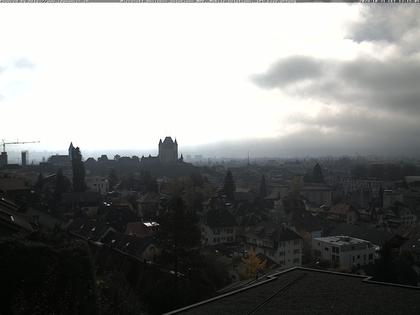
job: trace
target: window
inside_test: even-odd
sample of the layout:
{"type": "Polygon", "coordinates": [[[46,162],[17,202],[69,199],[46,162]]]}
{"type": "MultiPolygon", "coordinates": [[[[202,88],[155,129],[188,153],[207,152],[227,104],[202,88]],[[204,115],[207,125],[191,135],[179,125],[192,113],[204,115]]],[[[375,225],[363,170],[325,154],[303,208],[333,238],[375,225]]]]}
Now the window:
{"type": "Polygon", "coordinates": [[[335,253],[339,253],[339,247],[334,247],[336,246],[332,247],[332,252],[335,253]]]}
{"type": "Polygon", "coordinates": [[[293,258],[293,263],[295,264],[299,264],[299,258],[295,258],[294,260],[293,258]]]}
{"type": "Polygon", "coordinates": [[[325,247],[325,251],[329,251],[328,247],[325,247]]]}
{"type": "Polygon", "coordinates": [[[300,250],[299,249],[295,249],[293,252],[295,255],[300,253],[300,250]]]}
{"type": "Polygon", "coordinates": [[[299,245],[300,244],[300,240],[294,240],[294,245],[299,245]]]}
{"type": "Polygon", "coordinates": [[[371,252],[368,257],[369,257],[369,260],[372,260],[373,259],[373,255],[371,252]]]}
{"type": "Polygon", "coordinates": [[[280,251],[279,254],[279,256],[284,256],[285,254],[285,252],[284,251],[280,251]]]}
{"type": "Polygon", "coordinates": [[[352,261],[354,264],[355,260],[355,256],[352,256],[352,261]]]}

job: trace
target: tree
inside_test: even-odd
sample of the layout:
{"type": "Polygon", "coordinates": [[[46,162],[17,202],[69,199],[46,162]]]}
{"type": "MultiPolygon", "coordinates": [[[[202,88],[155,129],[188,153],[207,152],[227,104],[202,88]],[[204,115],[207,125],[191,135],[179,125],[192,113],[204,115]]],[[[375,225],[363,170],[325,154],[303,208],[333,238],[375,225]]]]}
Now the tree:
{"type": "Polygon", "coordinates": [[[2,292],[2,303],[0,303],[0,314],[97,314],[96,299],[96,289],[93,263],[89,248],[85,242],[69,239],[66,234],[54,233],[50,235],[41,235],[37,233],[25,238],[3,238],[0,242],[0,251],[2,255],[0,262],[0,270],[8,272],[2,272],[2,280],[0,284],[0,292],[2,292]]]}
{"type": "Polygon", "coordinates": [[[368,170],[366,166],[367,165],[361,164],[357,164],[353,166],[351,170],[351,175],[356,178],[361,179],[363,179],[367,177],[368,175],[368,170]]]}
{"type": "Polygon", "coordinates": [[[256,277],[260,271],[264,270],[266,267],[266,260],[258,257],[254,249],[253,249],[248,253],[248,257],[242,259],[242,263],[243,262],[245,267],[245,271],[243,275],[245,279],[256,277]]]}
{"type": "Polygon", "coordinates": [[[73,178],[73,191],[76,192],[82,192],[86,191],[87,187],[85,181],[85,169],[84,164],[82,160],[82,156],[79,147],[78,147],[74,150],[72,162],[73,178]]]}
{"type": "Polygon", "coordinates": [[[385,169],[383,164],[373,164],[369,166],[369,176],[378,179],[384,179],[385,177],[385,169]]]}
{"type": "Polygon", "coordinates": [[[236,188],[232,173],[230,170],[228,170],[224,179],[224,183],[223,190],[224,194],[226,195],[228,199],[233,200],[234,200],[234,194],[236,190],[236,188]]]}
{"type": "Polygon", "coordinates": [[[374,270],[373,279],[376,281],[381,281],[385,282],[402,284],[407,285],[417,285],[417,275],[411,267],[413,263],[413,260],[410,254],[403,251],[399,256],[394,250],[391,241],[387,241],[383,246],[380,251],[380,258],[376,262],[374,266],[374,270]]]}
{"type": "Polygon", "coordinates": [[[109,187],[110,190],[113,190],[117,184],[118,184],[119,180],[114,169],[112,169],[108,177],[109,187]]]}
{"type": "Polygon", "coordinates": [[[415,165],[411,163],[404,163],[402,167],[402,176],[406,176],[417,175],[417,170],[416,165],[415,165]]]}
{"type": "Polygon", "coordinates": [[[186,211],[186,208],[182,199],[180,196],[175,196],[169,201],[167,211],[158,220],[160,227],[157,237],[158,244],[162,250],[160,257],[161,263],[172,267],[175,275],[174,292],[176,301],[178,301],[179,295],[178,277],[180,272],[185,274],[190,272],[190,265],[197,255],[201,238],[201,234],[197,224],[198,222],[195,213],[186,211]]]}
{"type": "Polygon", "coordinates": [[[188,212],[181,197],[175,196],[169,201],[167,210],[159,219],[160,228],[158,235],[158,241],[162,249],[163,257],[166,262],[173,263],[176,273],[180,264],[186,257],[191,250],[198,249],[200,244],[201,234],[197,224],[198,222],[197,218],[194,212],[188,212]]]}
{"type": "Polygon", "coordinates": [[[62,169],[59,169],[56,174],[55,185],[53,196],[53,198],[55,202],[59,202],[61,199],[61,195],[66,192],[68,192],[70,188],[70,184],[68,179],[63,175],[62,169]]]}
{"type": "Polygon", "coordinates": [[[267,195],[267,189],[266,184],[265,177],[263,174],[262,176],[259,189],[259,197],[261,198],[265,198],[267,195]]]}
{"type": "Polygon", "coordinates": [[[323,183],[324,181],[323,172],[322,174],[322,169],[319,163],[318,163],[313,167],[312,181],[316,183],[323,183]]]}
{"type": "Polygon", "coordinates": [[[44,185],[44,178],[42,174],[43,173],[39,173],[37,180],[34,186],[34,190],[37,195],[40,195],[42,191],[42,189],[44,185]]]}

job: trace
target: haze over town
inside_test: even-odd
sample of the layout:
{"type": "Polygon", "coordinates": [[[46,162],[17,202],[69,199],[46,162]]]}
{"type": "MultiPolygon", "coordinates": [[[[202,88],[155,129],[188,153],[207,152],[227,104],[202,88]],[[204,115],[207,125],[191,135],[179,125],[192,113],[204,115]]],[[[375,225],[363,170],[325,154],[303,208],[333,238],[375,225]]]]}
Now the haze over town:
{"type": "Polygon", "coordinates": [[[420,311],[420,93],[420,8],[410,5],[310,4],[114,4],[20,6],[0,5],[0,267],[2,271],[0,314],[86,314],[99,315],[128,314],[262,314],[266,315],[337,314],[419,315],[420,311]]]}
{"type": "MultiPolygon", "coordinates": [[[[354,4],[244,5],[186,5],[146,6],[108,4],[99,6],[24,6],[3,5],[0,14],[0,31],[2,42],[0,57],[0,105],[2,112],[2,140],[40,140],[39,144],[28,144],[23,149],[64,153],[70,141],[75,141],[86,152],[108,153],[123,150],[137,155],[148,152],[155,154],[158,139],[169,135],[180,140],[180,150],[187,153],[215,156],[246,157],[250,150],[253,157],[275,157],[371,154],[398,155],[416,155],[419,151],[419,89],[420,57],[418,48],[420,12],[417,6],[371,6],[354,4]]],[[[19,151],[21,147],[10,147],[9,151],[19,151]]]]}

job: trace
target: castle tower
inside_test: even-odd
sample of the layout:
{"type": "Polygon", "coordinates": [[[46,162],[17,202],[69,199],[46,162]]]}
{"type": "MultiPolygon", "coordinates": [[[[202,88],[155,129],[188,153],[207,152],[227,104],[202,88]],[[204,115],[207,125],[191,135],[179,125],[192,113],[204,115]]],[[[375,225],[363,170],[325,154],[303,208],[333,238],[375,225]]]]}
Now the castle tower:
{"type": "Polygon", "coordinates": [[[175,143],[170,136],[167,136],[162,143],[162,140],[159,141],[159,160],[163,163],[167,163],[176,162],[178,159],[178,145],[176,140],[175,138],[175,143]]]}

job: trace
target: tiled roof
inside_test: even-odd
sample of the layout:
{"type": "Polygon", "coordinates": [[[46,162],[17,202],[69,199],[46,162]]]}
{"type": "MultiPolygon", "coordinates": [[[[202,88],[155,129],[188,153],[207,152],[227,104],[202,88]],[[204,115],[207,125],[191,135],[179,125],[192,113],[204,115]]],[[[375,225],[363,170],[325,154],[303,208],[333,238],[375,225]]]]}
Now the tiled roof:
{"type": "Polygon", "coordinates": [[[88,219],[80,218],[82,219],[77,219],[71,222],[67,227],[68,231],[81,237],[87,240],[97,241],[101,241],[101,240],[107,233],[111,228],[109,224],[102,222],[96,222],[92,220],[88,219]]]}
{"type": "Polygon", "coordinates": [[[266,315],[277,314],[287,315],[306,314],[379,314],[383,315],[390,314],[420,314],[420,289],[418,288],[387,284],[370,281],[367,277],[348,274],[324,271],[298,267],[267,277],[267,280],[249,286],[182,309],[176,310],[167,314],[198,314],[202,315],[211,314],[262,314],[266,315]]]}
{"type": "Polygon", "coordinates": [[[143,253],[147,248],[150,244],[151,245],[154,241],[153,237],[148,236],[144,237],[138,237],[115,232],[112,231],[103,238],[101,242],[111,247],[116,248],[124,252],[134,256],[141,257],[143,253]]]}
{"type": "Polygon", "coordinates": [[[260,224],[254,228],[250,228],[247,232],[246,230],[246,235],[250,236],[254,235],[260,238],[265,238],[270,239],[276,242],[281,241],[287,241],[299,239],[303,239],[299,235],[290,229],[276,224],[269,223],[260,224]]]}
{"type": "Polygon", "coordinates": [[[303,229],[308,232],[320,231],[323,230],[323,227],[321,219],[317,216],[313,216],[311,213],[307,212],[302,212],[292,216],[292,225],[299,229],[303,229]]]}

